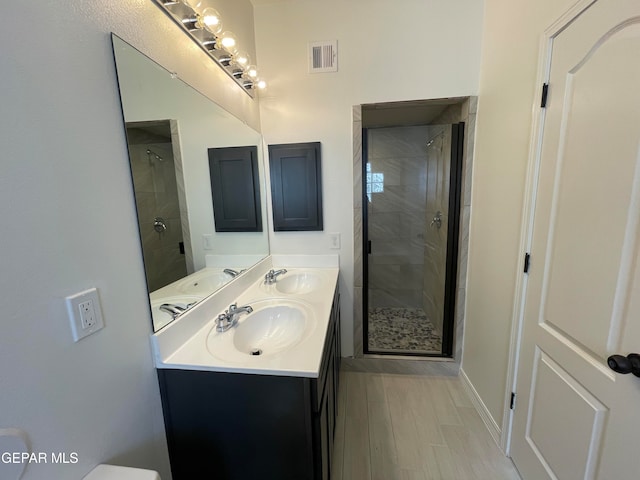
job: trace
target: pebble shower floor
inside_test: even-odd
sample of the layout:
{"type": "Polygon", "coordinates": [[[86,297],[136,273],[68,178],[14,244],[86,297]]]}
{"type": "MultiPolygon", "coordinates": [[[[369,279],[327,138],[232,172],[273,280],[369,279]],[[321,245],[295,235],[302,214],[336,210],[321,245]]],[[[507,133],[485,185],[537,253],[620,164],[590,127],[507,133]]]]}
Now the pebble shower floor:
{"type": "Polygon", "coordinates": [[[368,345],[370,353],[386,353],[437,354],[442,352],[442,337],[435,329],[423,310],[418,308],[390,307],[377,307],[369,309],[368,318],[368,345]]]}

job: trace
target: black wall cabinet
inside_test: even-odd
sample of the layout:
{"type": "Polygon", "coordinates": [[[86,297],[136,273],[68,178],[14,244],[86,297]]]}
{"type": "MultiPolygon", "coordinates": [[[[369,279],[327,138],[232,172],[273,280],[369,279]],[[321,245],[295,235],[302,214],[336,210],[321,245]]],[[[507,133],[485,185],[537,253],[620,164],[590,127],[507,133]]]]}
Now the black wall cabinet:
{"type": "Polygon", "coordinates": [[[319,142],[308,143],[269,145],[270,172],[274,227],[274,231],[323,231],[321,168],[321,150],[319,142]]]}
{"type": "Polygon", "coordinates": [[[262,228],[259,177],[257,157],[257,147],[253,146],[213,148],[208,149],[210,177],[214,212],[215,230],[219,232],[261,232],[262,228]]]}

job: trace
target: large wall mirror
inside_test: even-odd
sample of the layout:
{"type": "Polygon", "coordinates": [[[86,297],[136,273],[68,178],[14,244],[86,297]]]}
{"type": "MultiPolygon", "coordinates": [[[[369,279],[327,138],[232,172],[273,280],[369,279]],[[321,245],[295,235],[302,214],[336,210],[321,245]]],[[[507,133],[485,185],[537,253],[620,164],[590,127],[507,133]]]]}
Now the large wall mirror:
{"type": "Polygon", "coordinates": [[[118,37],[112,35],[117,72],[125,124],[143,255],[155,331],[165,326],[185,309],[206,297],[269,254],[262,141],[260,134],[118,37]],[[262,219],[259,231],[217,232],[214,214],[212,183],[209,160],[209,150],[242,147],[254,150],[257,159],[246,173],[256,177],[256,214],[262,219]]]}

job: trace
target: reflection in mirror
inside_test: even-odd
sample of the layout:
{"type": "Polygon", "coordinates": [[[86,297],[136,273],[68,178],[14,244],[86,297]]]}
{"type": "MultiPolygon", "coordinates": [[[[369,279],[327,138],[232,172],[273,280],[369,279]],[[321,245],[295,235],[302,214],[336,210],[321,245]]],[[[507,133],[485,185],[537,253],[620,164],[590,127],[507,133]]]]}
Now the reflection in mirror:
{"type": "Polygon", "coordinates": [[[126,127],[127,139],[145,269],[153,316],[154,331],[159,330],[191,306],[206,297],[269,254],[261,135],[115,35],[112,36],[121,100],[126,127]],[[258,159],[260,210],[262,230],[249,232],[216,232],[215,227],[208,153],[209,148],[255,147],[258,159]]]}

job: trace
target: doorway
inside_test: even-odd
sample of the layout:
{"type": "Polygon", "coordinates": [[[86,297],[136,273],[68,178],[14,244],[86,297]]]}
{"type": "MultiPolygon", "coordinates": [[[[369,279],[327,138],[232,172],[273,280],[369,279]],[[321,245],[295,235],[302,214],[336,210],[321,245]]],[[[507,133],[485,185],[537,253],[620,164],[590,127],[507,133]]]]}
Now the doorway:
{"type": "Polygon", "coordinates": [[[640,401],[640,390],[637,376],[620,374],[637,373],[637,355],[640,330],[640,134],[636,125],[640,112],[640,67],[637,60],[640,49],[640,6],[637,1],[596,0],[578,2],[545,32],[545,51],[540,55],[540,79],[549,95],[540,108],[534,128],[535,152],[530,159],[529,198],[525,213],[527,224],[522,235],[530,260],[520,282],[522,295],[515,311],[520,311],[517,355],[509,365],[517,365],[512,407],[504,413],[512,418],[510,455],[523,478],[543,479],[570,478],[609,479],[637,478],[640,470],[637,448],[640,415],[635,408],[640,401]],[[605,229],[594,225],[594,219],[606,218],[605,229]]]}
{"type": "Polygon", "coordinates": [[[364,263],[363,316],[364,352],[369,354],[448,357],[452,356],[455,305],[464,129],[464,123],[445,124],[401,125],[366,127],[366,113],[363,113],[363,230],[364,250],[367,254],[364,263]]]}

